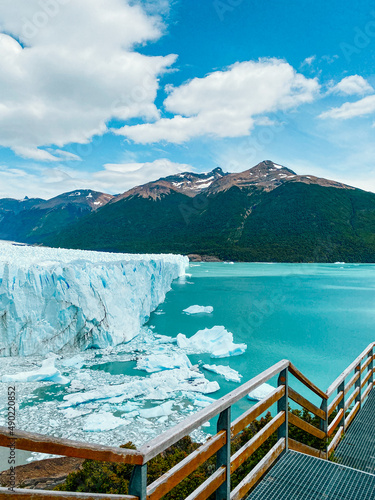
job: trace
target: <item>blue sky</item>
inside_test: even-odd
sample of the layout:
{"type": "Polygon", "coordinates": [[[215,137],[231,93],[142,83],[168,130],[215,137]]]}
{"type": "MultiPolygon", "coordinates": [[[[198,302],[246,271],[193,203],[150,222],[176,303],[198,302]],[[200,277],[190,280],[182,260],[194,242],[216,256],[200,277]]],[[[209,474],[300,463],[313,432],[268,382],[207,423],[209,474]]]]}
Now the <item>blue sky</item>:
{"type": "Polygon", "coordinates": [[[0,8],[0,196],[22,198],[26,195],[47,198],[72,189],[88,188],[115,193],[178,171],[207,171],[219,166],[226,171],[242,171],[265,159],[271,159],[301,173],[331,178],[375,192],[375,84],[374,65],[375,43],[375,8],[369,0],[354,2],[331,1],[191,0],[15,0],[0,8]]]}

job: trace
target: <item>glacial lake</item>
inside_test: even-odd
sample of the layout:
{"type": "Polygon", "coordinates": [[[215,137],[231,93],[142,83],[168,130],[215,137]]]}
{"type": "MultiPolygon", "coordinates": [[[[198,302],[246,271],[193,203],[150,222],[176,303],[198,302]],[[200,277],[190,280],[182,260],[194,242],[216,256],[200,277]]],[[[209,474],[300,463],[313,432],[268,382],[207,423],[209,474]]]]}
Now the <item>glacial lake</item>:
{"type": "MultiPolygon", "coordinates": [[[[199,330],[220,324],[233,334],[235,343],[247,343],[247,351],[242,355],[212,360],[209,354],[188,354],[192,363],[226,365],[238,371],[244,382],[280,360],[287,358],[318,386],[324,390],[369,343],[375,340],[375,265],[325,264],[191,263],[186,277],[175,281],[163,304],[153,313],[145,326],[150,332],[175,338],[180,333],[190,337],[199,330]],[[213,307],[213,314],[186,315],[183,310],[194,304],[213,307]]],[[[174,399],[174,413],[164,422],[153,419],[137,422],[137,417],[126,426],[109,432],[83,432],[86,415],[71,420],[65,417],[59,407],[67,391],[67,387],[45,383],[18,384],[18,394],[21,405],[18,414],[18,428],[41,433],[61,435],[68,438],[108,444],[120,444],[141,435],[146,440],[201,408],[180,397],[174,399]]],[[[126,382],[132,377],[144,378],[150,375],[135,368],[137,359],[143,353],[143,338],[141,334],[130,343],[118,347],[115,352],[94,351],[83,353],[86,363],[81,369],[61,370],[72,380],[84,375],[83,382],[87,389],[126,382]]],[[[220,390],[207,396],[216,399],[238,387],[238,383],[225,381],[223,377],[201,369],[207,380],[219,382],[220,390]]],[[[20,364],[16,371],[33,369],[40,360],[4,358],[0,375],[8,372],[10,364],[20,364]]],[[[253,404],[245,398],[233,409],[234,418],[253,404]]],[[[92,412],[101,411],[106,402],[88,403],[87,408],[92,412]]],[[[0,471],[6,468],[7,450],[0,449],[0,471]]],[[[307,396],[312,395],[299,384],[292,381],[293,386],[307,396]]],[[[30,454],[19,452],[18,463],[25,463],[30,454]]],[[[202,432],[214,432],[215,426],[213,421],[210,427],[202,428],[202,432]]],[[[113,406],[104,410],[123,417],[113,406]]],[[[148,352],[153,352],[152,343],[147,345],[148,352]]],[[[155,403],[145,402],[145,409],[149,407],[155,403]]],[[[0,413],[1,421],[5,416],[4,409],[0,413]]]]}
{"type": "MultiPolygon", "coordinates": [[[[227,365],[239,371],[244,382],[282,359],[288,359],[318,386],[325,391],[331,383],[360,353],[367,345],[375,340],[375,264],[290,264],[238,263],[192,263],[188,272],[191,276],[186,278],[186,283],[182,280],[175,281],[165,301],[151,317],[147,325],[158,333],[174,337],[180,332],[190,337],[199,329],[222,325],[233,333],[235,343],[247,343],[247,351],[241,356],[213,360],[206,356],[190,357],[194,363],[200,357],[206,362],[227,365]],[[185,315],[180,311],[193,304],[214,306],[213,314],[185,315]]],[[[222,377],[205,372],[206,378],[219,381],[221,388],[213,397],[219,397],[236,387],[235,383],[225,382],[222,377]]]]}

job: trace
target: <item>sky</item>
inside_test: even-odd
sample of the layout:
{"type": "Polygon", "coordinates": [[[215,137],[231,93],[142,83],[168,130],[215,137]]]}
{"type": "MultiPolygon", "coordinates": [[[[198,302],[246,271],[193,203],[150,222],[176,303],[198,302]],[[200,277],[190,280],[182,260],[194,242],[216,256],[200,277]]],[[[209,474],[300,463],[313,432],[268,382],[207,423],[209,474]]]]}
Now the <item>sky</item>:
{"type": "Polygon", "coordinates": [[[184,171],[205,172],[220,166],[226,172],[243,171],[268,158],[301,174],[309,174],[332,179],[375,192],[375,8],[371,0],[313,0],[86,0],[13,0],[0,3],[0,197],[33,197],[50,198],[64,192],[85,188],[115,194],[164,176],[184,171]]]}

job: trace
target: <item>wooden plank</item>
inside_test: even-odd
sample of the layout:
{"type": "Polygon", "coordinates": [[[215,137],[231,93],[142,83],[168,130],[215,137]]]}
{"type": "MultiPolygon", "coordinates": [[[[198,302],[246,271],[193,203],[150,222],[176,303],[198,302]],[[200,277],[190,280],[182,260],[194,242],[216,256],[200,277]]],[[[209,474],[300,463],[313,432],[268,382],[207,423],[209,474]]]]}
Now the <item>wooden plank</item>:
{"type": "Polygon", "coordinates": [[[345,430],[348,427],[354,418],[356,414],[360,408],[360,402],[357,402],[345,420],[345,430]]]}
{"type": "Polygon", "coordinates": [[[364,392],[361,399],[362,405],[363,403],[370,392],[372,390],[373,386],[371,385],[370,384],[364,392]]]}
{"type": "Polygon", "coordinates": [[[17,449],[71,457],[104,461],[137,465],[143,464],[143,455],[137,450],[132,450],[116,447],[111,447],[52,437],[39,434],[15,430],[11,437],[8,428],[4,427],[0,427],[0,446],[8,447],[10,439],[17,440],[17,449]]]}
{"type": "Polygon", "coordinates": [[[358,386],[353,392],[351,395],[345,403],[345,412],[346,412],[353,402],[360,392],[360,388],[358,386]]]}
{"type": "Polygon", "coordinates": [[[297,416],[290,412],[288,412],[289,423],[294,425],[299,428],[318,438],[323,439],[327,436],[326,435],[323,431],[308,423],[304,421],[297,416]]]}
{"type": "Polygon", "coordinates": [[[0,500],[8,500],[11,498],[15,500],[26,500],[35,499],[52,500],[61,499],[84,500],[138,500],[138,497],[127,495],[100,494],[92,493],[63,492],[63,491],[34,490],[26,489],[16,489],[12,492],[7,489],[9,488],[0,488],[0,500]]]}
{"type": "Polygon", "coordinates": [[[275,445],[254,468],[250,472],[238,485],[231,493],[230,500],[239,500],[243,499],[250,489],[258,482],[279,456],[285,448],[285,438],[281,438],[275,445]]]}
{"type": "Polygon", "coordinates": [[[344,430],[343,426],[340,426],[338,430],[328,447],[327,451],[328,459],[332,453],[336,447],[337,447],[344,432],[344,430]]]}
{"type": "Polygon", "coordinates": [[[173,467],[150,485],[147,487],[147,500],[158,500],[170,491],[194,471],[223,446],[226,444],[226,431],[220,431],[199,448],[173,467]]]}
{"type": "Polygon", "coordinates": [[[351,388],[359,378],[360,377],[360,373],[361,372],[357,371],[356,372],[350,380],[345,386],[344,394],[346,395],[349,391],[351,388]]]}
{"type": "Polygon", "coordinates": [[[322,451],[289,438],[288,443],[289,449],[295,451],[323,459],[326,459],[326,452],[322,451]]]}
{"type": "Polygon", "coordinates": [[[289,368],[289,372],[291,373],[301,382],[313,392],[319,396],[323,399],[328,399],[328,396],[322,391],[306,377],[291,363],[290,362],[289,368]]]}
{"type": "Polygon", "coordinates": [[[177,442],[182,438],[190,433],[212,418],[216,416],[224,410],[270,379],[289,366],[289,360],[282,360],[263,372],[202,410],[192,415],[164,433],[142,446],[139,450],[144,457],[144,461],[147,462],[169,447],[177,442]]]}
{"type": "Polygon", "coordinates": [[[251,423],[271,406],[275,403],[285,395],[285,385],[278,387],[272,392],[264,399],[260,401],[253,406],[234,421],[231,426],[231,437],[235,436],[251,423]]]}
{"type": "Polygon", "coordinates": [[[370,344],[366,348],[337,378],[329,387],[326,392],[326,393],[329,398],[338,387],[347,377],[355,368],[362,360],[365,356],[367,356],[372,349],[375,345],[375,342],[370,344]]]}
{"type": "Polygon", "coordinates": [[[363,389],[363,388],[366,384],[372,375],[372,371],[369,371],[365,377],[363,379],[361,383],[361,389],[363,389]]]}
{"type": "Polygon", "coordinates": [[[344,392],[342,391],[340,391],[328,407],[328,415],[329,417],[336,408],[343,398],[344,396],[344,392]]]}
{"type": "Polygon", "coordinates": [[[294,401],[309,411],[322,419],[326,419],[326,415],[324,411],[313,404],[294,390],[289,386],[288,391],[288,396],[294,401]]]}
{"type": "Polygon", "coordinates": [[[250,440],[243,446],[232,456],[230,470],[231,474],[241,466],[263,443],[285,422],[285,418],[286,416],[284,411],[278,413],[276,417],[275,417],[264,427],[250,440]]]}
{"type": "Polygon", "coordinates": [[[365,362],[363,364],[361,368],[361,373],[363,373],[363,372],[369,364],[373,361],[372,356],[369,356],[365,362]]]}
{"type": "Polygon", "coordinates": [[[344,410],[345,409],[341,408],[334,419],[328,427],[327,435],[330,436],[332,435],[334,431],[337,427],[341,421],[344,414],[344,410]]]}
{"type": "Polygon", "coordinates": [[[184,500],[206,500],[211,495],[218,489],[220,485],[224,483],[226,479],[226,467],[221,467],[216,471],[203,483],[192,493],[184,500]]]}

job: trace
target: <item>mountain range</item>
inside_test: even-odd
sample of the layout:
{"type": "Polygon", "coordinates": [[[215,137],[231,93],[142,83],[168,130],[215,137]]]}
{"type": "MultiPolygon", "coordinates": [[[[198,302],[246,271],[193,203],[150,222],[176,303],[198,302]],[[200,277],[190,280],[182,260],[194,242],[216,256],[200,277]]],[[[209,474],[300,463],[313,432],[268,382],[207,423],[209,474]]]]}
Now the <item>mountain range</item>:
{"type": "Polygon", "coordinates": [[[120,252],[155,253],[182,253],[224,260],[292,262],[375,262],[375,194],[351,187],[341,183],[309,175],[297,175],[294,171],[270,161],[264,161],[242,173],[225,173],[219,167],[204,175],[188,172],[166,177],[134,188],[120,195],[114,196],[87,190],[64,194],[51,200],[0,200],[0,239],[4,239],[55,246],[120,252]]]}

